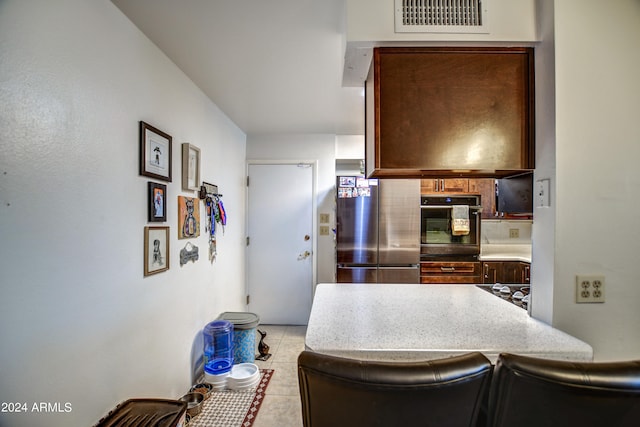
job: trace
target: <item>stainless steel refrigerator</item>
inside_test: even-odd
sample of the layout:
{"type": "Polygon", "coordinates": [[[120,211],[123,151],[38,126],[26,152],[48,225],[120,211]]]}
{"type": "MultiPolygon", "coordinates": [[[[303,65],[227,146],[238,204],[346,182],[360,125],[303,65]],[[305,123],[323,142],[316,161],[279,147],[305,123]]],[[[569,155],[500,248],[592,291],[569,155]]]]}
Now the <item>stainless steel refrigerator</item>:
{"type": "Polygon", "coordinates": [[[337,283],[419,283],[420,237],[420,181],[416,179],[373,179],[369,180],[359,177],[348,177],[340,176],[337,180],[336,232],[337,246],[337,283]]]}

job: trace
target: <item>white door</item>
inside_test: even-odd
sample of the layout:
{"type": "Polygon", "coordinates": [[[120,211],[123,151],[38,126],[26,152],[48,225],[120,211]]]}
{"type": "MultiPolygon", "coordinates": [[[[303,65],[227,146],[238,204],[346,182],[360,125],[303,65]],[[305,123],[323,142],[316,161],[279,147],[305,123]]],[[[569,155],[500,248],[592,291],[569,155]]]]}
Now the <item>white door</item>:
{"type": "Polygon", "coordinates": [[[248,211],[248,227],[247,267],[249,306],[249,311],[257,314],[262,324],[278,324],[307,325],[312,301],[313,275],[313,252],[314,166],[308,164],[249,164],[248,211]]]}

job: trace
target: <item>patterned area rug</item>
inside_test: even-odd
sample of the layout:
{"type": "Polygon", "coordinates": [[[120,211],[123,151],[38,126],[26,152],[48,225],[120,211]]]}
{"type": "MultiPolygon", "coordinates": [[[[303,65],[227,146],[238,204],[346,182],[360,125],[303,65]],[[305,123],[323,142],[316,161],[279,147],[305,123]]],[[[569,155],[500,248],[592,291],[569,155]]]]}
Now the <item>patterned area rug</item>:
{"type": "Polygon", "coordinates": [[[261,380],[258,386],[255,388],[239,391],[228,390],[219,392],[213,392],[210,396],[204,403],[202,411],[187,423],[187,427],[248,427],[252,426],[258,413],[260,407],[263,401],[266,389],[275,371],[271,369],[261,369],[261,380]]]}

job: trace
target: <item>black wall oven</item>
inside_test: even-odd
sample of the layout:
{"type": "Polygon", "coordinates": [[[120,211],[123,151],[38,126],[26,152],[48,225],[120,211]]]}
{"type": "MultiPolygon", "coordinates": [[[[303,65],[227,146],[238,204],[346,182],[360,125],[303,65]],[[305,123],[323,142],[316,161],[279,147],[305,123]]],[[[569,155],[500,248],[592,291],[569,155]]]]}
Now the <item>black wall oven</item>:
{"type": "Polygon", "coordinates": [[[421,196],[421,260],[438,259],[465,260],[478,258],[480,251],[481,229],[481,201],[479,195],[452,195],[448,196],[421,196]],[[453,221],[453,205],[468,205],[468,218],[469,232],[462,235],[455,235],[452,229],[453,221]]]}

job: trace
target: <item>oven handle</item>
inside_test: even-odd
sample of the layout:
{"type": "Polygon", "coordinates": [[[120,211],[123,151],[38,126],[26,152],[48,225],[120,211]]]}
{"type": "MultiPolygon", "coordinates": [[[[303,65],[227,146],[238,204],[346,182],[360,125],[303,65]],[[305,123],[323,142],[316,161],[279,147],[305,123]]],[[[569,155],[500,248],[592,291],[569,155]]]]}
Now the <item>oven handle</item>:
{"type": "MultiPolygon", "coordinates": [[[[430,206],[420,205],[421,209],[452,209],[454,205],[441,205],[437,206],[431,205],[430,206]]],[[[480,212],[484,209],[482,206],[469,206],[470,211],[471,210],[476,210],[480,212]]]]}

